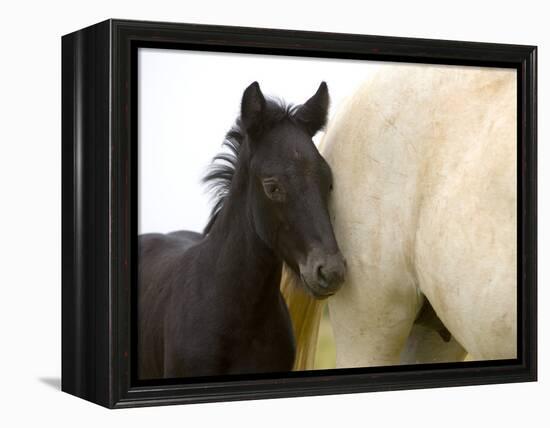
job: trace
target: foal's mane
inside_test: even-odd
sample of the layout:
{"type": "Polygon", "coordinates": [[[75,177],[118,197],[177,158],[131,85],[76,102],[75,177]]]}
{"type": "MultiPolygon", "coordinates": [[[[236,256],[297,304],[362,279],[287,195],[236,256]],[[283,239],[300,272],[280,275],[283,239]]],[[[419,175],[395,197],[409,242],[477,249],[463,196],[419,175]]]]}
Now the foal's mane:
{"type": "MultiPolygon", "coordinates": [[[[213,195],[214,204],[207,224],[203,231],[204,234],[209,233],[213,226],[229,194],[233,177],[236,171],[240,150],[245,140],[246,131],[243,127],[242,122],[239,116],[233,125],[226,135],[222,144],[227,150],[219,153],[213,158],[207,172],[202,181],[213,195]]],[[[294,120],[294,114],[300,106],[298,105],[287,104],[282,100],[275,98],[266,98],[266,103],[262,118],[262,122],[259,127],[260,132],[271,127],[277,123],[287,119],[294,120]]]]}

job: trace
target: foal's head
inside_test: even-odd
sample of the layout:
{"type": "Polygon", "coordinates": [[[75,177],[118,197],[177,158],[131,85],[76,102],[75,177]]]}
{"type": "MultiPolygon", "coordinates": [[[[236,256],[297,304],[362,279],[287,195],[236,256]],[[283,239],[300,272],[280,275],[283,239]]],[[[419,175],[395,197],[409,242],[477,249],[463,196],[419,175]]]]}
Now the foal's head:
{"type": "Polygon", "coordinates": [[[289,108],[264,97],[257,82],[253,82],[244,92],[241,107],[241,126],[248,149],[248,178],[247,203],[253,226],[259,238],[298,274],[314,296],[320,298],[327,297],[337,291],[344,279],[346,266],[337,244],[328,213],[327,204],[333,186],[331,169],[314,145],[312,138],[326,123],[329,101],[327,85],[323,82],[315,94],[305,104],[289,108]]]}

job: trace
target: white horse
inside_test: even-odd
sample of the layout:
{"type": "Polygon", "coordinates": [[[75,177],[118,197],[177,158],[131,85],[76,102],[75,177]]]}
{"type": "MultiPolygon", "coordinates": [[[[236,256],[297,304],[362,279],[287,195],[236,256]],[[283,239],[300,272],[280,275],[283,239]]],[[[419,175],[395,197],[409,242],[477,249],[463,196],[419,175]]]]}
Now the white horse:
{"type": "MultiPolygon", "coordinates": [[[[330,121],[322,146],[322,153],[333,169],[334,189],[331,204],[333,225],[340,247],[348,262],[348,277],[341,290],[328,301],[336,345],[337,367],[355,367],[397,364],[401,362],[462,361],[466,352],[475,360],[516,358],[517,326],[516,301],[517,290],[516,103],[517,79],[515,70],[448,66],[392,65],[383,67],[358,90],[330,121]],[[424,317],[420,313],[427,303],[431,313],[424,317]],[[446,329],[454,338],[447,342],[446,329]]],[[[296,368],[311,368],[321,305],[300,296],[301,306],[296,310],[296,292],[282,284],[292,314],[301,313],[296,326],[299,352],[296,368]]]]}

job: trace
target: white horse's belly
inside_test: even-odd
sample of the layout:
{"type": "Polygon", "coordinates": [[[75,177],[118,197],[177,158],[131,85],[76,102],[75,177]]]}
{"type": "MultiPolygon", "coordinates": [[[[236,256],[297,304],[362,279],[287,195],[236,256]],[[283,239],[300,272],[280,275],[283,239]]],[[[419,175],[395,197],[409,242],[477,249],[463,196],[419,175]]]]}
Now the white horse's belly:
{"type": "Polygon", "coordinates": [[[329,304],[336,340],[338,366],[387,364],[397,362],[420,302],[419,289],[426,295],[438,315],[453,335],[475,359],[514,358],[516,351],[516,101],[516,71],[445,67],[401,66],[384,69],[361,89],[330,124],[325,138],[323,153],[334,170],[335,186],[332,207],[336,235],[349,264],[349,279],[329,304]]]}

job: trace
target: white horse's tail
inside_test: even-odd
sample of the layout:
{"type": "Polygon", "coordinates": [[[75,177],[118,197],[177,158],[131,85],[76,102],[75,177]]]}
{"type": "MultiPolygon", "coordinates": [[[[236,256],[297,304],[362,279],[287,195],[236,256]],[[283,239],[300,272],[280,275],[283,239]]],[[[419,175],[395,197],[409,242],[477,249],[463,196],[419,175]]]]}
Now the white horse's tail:
{"type": "Polygon", "coordinates": [[[300,283],[300,279],[284,264],[283,269],[280,289],[287,304],[292,321],[296,342],[296,356],[293,370],[310,370],[314,368],[320,322],[326,300],[317,300],[310,296],[300,283]]]}

